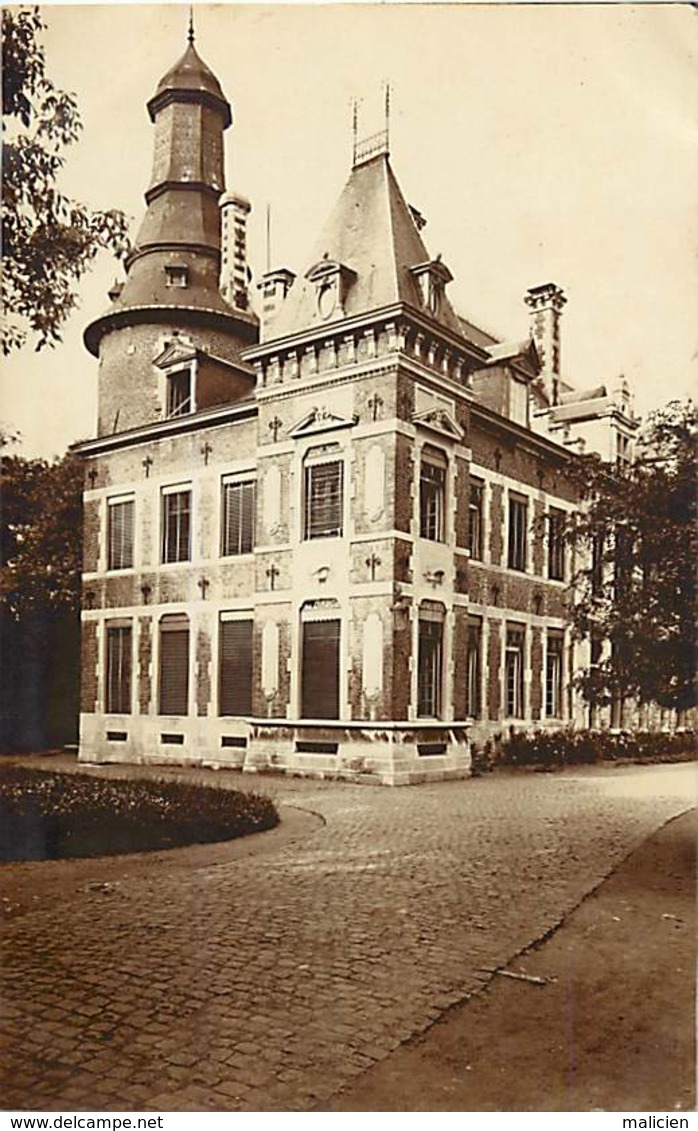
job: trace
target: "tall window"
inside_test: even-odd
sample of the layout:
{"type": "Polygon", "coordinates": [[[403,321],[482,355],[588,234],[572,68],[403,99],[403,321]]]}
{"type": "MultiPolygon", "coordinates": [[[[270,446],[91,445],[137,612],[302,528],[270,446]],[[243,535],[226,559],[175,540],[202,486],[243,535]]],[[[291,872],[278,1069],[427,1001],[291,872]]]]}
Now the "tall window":
{"type": "Polygon", "coordinates": [[[617,441],[616,452],[616,462],[621,466],[627,466],[631,462],[630,457],[630,441],[629,437],[619,432],[616,437],[617,441]]]}
{"type": "Polygon", "coordinates": [[[420,537],[435,541],[445,541],[446,459],[441,453],[424,450],[420,466],[420,537]]]}
{"type": "Polygon", "coordinates": [[[132,710],[132,632],[130,624],[107,624],[106,637],[106,684],[105,705],[107,714],[129,714],[132,710]]]}
{"type": "Polygon", "coordinates": [[[160,623],[159,704],[159,715],[183,716],[188,714],[189,669],[189,627],[188,618],[184,615],[165,615],[160,623]]]}
{"type": "Polygon", "coordinates": [[[224,716],[244,716],[252,713],[252,657],[253,623],[252,619],[222,619],[220,624],[219,643],[219,715],[224,716]]]}
{"type": "Polygon", "coordinates": [[[164,489],[162,496],[162,563],[170,563],[190,560],[191,554],[191,489],[164,489]]]}
{"type": "Polygon", "coordinates": [[[564,539],[565,519],[565,513],[559,509],[551,508],[548,517],[548,578],[555,580],[564,580],[565,572],[565,543],[564,539]]]}
{"type": "Polygon", "coordinates": [[[343,464],[341,460],[333,459],[327,462],[315,461],[305,464],[305,538],[341,537],[343,530],[343,464]]]}
{"type": "Polygon", "coordinates": [[[473,619],[468,624],[466,663],[466,676],[467,712],[470,717],[479,718],[482,712],[481,677],[482,668],[481,651],[481,641],[482,637],[481,620],[473,619]]]}
{"type": "Polygon", "coordinates": [[[484,495],[484,484],[478,480],[471,479],[469,493],[469,532],[468,543],[471,560],[482,560],[483,554],[483,517],[484,495]]]}
{"type": "Polygon", "coordinates": [[[424,718],[439,718],[442,710],[443,655],[443,621],[435,619],[427,619],[420,616],[419,625],[418,660],[417,715],[424,718]]]}
{"type": "Polygon", "coordinates": [[[523,628],[509,627],[506,634],[505,669],[505,704],[506,716],[512,718],[524,718],[524,652],[525,632],[523,628]]]}
{"type": "Polygon", "coordinates": [[[190,369],[183,369],[167,376],[167,395],[166,414],[168,418],[187,414],[193,411],[192,384],[192,375],[190,369]]]}
{"type": "Polygon", "coordinates": [[[526,500],[510,494],[509,499],[508,557],[508,564],[509,568],[525,572],[527,553],[527,517],[528,509],[526,500]]]}
{"type": "Polygon", "coordinates": [[[302,626],[302,718],[339,719],[340,651],[340,619],[305,621],[302,626]]]}
{"type": "Polygon", "coordinates": [[[134,563],[134,519],[135,501],[131,498],[108,500],[108,569],[112,570],[132,568],[134,563]]]}
{"type": "Polygon", "coordinates": [[[561,718],[563,713],[562,709],[563,697],[563,638],[561,633],[548,632],[547,640],[546,663],[545,708],[547,717],[561,718]]]}
{"type": "Polygon", "coordinates": [[[223,518],[222,551],[223,556],[252,553],[254,544],[255,504],[256,485],[253,479],[242,481],[226,481],[223,485],[223,518]]]}

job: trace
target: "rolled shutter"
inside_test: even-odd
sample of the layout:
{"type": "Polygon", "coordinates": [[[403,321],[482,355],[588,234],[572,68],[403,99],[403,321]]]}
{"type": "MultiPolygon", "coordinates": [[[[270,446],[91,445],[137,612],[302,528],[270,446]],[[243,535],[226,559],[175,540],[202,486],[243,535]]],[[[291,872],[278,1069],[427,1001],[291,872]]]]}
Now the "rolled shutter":
{"type": "Polygon", "coordinates": [[[339,719],[340,635],[340,620],[323,620],[303,623],[302,696],[302,714],[304,718],[339,719]]]}
{"type": "Polygon", "coordinates": [[[321,537],[341,536],[343,527],[343,464],[338,461],[312,464],[306,467],[306,537],[311,539],[321,537]]]}
{"type": "Polygon", "coordinates": [[[108,508],[109,524],[108,542],[109,540],[108,569],[124,569],[133,567],[133,532],[134,504],[133,500],[125,500],[117,503],[110,503],[108,508]]]}
{"type": "Polygon", "coordinates": [[[220,623],[219,664],[219,715],[224,716],[244,716],[252,713],[252,654],[253,620],[227,620],[220,623]]]}
{"type": "Polygon", "coordinates": [[[161,622],[160,631],[160,695],[159,714],[175,716],[188,714],[189,667],[189,626],[185,619],[174,619],[161,622]]]}
{"type": "Polygon", "coordinates": [[[255,484],[253,481],[224,484],[224,526],[223,555],[250,553],[254,545],[255,484]]]}

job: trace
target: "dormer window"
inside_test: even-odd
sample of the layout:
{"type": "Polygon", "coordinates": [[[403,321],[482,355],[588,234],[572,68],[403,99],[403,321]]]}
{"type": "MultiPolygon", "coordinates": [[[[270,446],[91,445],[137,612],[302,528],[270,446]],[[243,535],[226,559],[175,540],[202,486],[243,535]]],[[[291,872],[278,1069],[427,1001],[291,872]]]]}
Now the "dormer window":
{"type": "Polygon", "coordinates": [[[326,257],[311,268],[306,274],[308,281],[315,286],[317,310],[320,317],[324,322],[335,316],[343,317],[346,295],[350,286],[357,276],[354,271],[342,264],[326,257]]]}
{"type": "Polygon", "coordinates": [[[188,267],[184,265],[178,265],[172,264],[165,266],[166,284],[167,288],[176,288],[183,289],[187,288],[189,280],[188,275],[188,267]]]}
{"type": "Polygon", "coordinates": [[[187,414],[193,411],[192,386],[192,373],[190,368],[175,371],[167,376],[167,402],[166,409],[167,417],[175,417],[187,414]]]}
{"type": "Polygon", "coordinates": [[[418,286],[422,306],[433,316],[438,316],[441,308],[446,286],[453,278],[452,274],[439,257],[433,261],[413,267],[410,270],[418,286]]]}

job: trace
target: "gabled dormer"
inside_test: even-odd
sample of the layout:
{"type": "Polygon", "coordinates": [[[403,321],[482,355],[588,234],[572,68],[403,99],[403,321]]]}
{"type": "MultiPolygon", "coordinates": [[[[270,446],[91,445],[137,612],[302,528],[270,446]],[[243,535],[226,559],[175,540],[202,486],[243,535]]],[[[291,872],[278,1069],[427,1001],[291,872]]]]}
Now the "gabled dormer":
{"type": "Polygon", "coordinates": [[[435,260],[414,266],[409,269],[416,283],[420,303],[425,312],[434,318],[438,318],[444,303],[446,286],[454,277],[438,255],[435,260]]]}
{"type": "Polygon", "coordinates": [[[319,318],[324,322],[344,317],[346,301],[349,290],[356,279],[356,272],[336,260],[331,260],[327,254],[307,271],[305,277],[315,290],[315,302],[319,318]]]}
{"type": "Polygon", "coordinates": [[[195,345],[191,338],[174,333],[151,363],[158,372],[158,397],[161,408],[161,417],[168,419],[183,416],[218,405],[234,402],[248,395],[253,389],[253,378],[248,370],[195,345]]]}
{"type": "Polygon", "coordinates": [[[540,361],[535,341],[531,338],[521,342],[496,343],[488,347],[488,362],[483,368],[476,371],[472,376],[473,390],[478,400],[488,408],[526,427],[530,426],[530,405],[533,386],[540,372],[540,361]]]}

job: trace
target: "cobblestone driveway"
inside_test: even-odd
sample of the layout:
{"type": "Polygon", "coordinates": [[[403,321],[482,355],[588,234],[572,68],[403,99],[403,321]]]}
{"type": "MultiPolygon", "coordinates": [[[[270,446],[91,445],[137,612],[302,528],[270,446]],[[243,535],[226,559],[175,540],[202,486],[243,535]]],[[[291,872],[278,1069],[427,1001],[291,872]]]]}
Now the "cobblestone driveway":
{"type": "Polygon", "coordinates": [[[65,1110],[291,1110],[318,1107],[339,1088],[487,980],[478,968],[504,963],[564,917],[636,844],[669,818],[695,804],[695,768],[683,765],[545,775],[525,774],[399,789],[189,773],[224,786],[265,789],[280,802],[315,812],[325,821],[307,819],[295,839],[273,832],[254,839],[255,855],[222,858],[218,847],[141,858],[1,866],[12,915],[4,925],[2,1011],[5,1042],[3,1104],[6,1108],[65,1110]]]}

